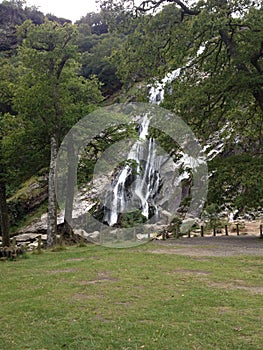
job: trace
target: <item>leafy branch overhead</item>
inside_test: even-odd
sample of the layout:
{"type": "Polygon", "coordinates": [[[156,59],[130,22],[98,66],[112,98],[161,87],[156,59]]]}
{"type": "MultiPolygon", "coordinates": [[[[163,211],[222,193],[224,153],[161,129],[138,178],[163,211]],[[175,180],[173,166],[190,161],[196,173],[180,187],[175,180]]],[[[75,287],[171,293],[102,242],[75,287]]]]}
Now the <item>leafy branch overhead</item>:
{"type": "MultiPolygon", "coordinates": [[[[205,87],[206,100],[204,113],[211,113],[220,102],[226,107],[225,99],[229,99],[231,93],[232,100],[238,102],[237,95],[249,95],[254,103],[255,109],[259,108],[259,114],[263,113],[263,94],[262,90],[263,26],[262,7],[259,3],[246,0],[241,1],[197,1],[188,6],[183,1],[144,1],[138,6],[131,7],[131,1],[106,1],[110,8],[114,6],[142,12],[140,20],[129,35],[121,52],[117,52],[115,60],[120,62],[118,69],[119,75],[127,85],[130,80],[138,81],[155,76],[161,78],[168,72],[179,67],[183,67],[180,79],[182,90],[186,87],[192,91],[197,85],[200,92],[205,87]],[[181,12],[190,16],[184,16],[183,23],[181,19],[181,12]],[[207,84],[215,91],[207,91],[207,84]],[[159,9],[154,15],[150,10],[159,9]],[[221,78],[221,84],[217,84],[221,78]]],[[[175,95],[180,92],[176,88],[175,95]]],[[[242,98],[239,104],[241,109],[242,103],[242,98]]],[[[133,17],[133,11],[129,15],[133,17]]]]}
{"type": "Polygon", "coordinates": [[[157,1],[151,0],[149,1],[145,0],[147,1],[142,1],[140,5],[139,6],[135,6],[137,13],[140,12],[146,12],[158,10],[161,6],[166,5],[169,3],[173,3],[177,5],[181,10],[181,21],[183,21],[185,15],[188,15],[193,16],[198,15],[200,11],[197,9],[192,8],[187,5],[186,2],[178,0],[161,0],[157,1]]]}

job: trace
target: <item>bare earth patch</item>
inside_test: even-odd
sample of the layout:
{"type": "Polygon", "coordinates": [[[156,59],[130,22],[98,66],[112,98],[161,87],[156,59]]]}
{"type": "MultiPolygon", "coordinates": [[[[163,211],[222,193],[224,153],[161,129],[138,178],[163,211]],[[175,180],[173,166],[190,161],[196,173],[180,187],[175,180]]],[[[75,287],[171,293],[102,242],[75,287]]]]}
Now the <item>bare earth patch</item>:
{"type": "Polygon", "coordinates": [[[208,284],[209,286],[217,288],[231,290],[229,289],[236,290],[243,290],[256,294],[263,294],[263,286],[247,286],[239,284],[232,283],[214,282],[209,281],[208,284]]]}
{"type": "Polygon", "coordinates": [[[52,270],[48,271],[49,274],[53,274],[66,273],[79,272],[79,269],[75,268],[71,268],[67,269],[62,269],[52,270]]]}
{"type": "Polygon", "coordinates": [[[176,270],[169,272],[168,273],[168,274],[181,273],[186,274],[184,273],[188,274],[192,274],[205,275],[211,274],[213,272],[203,270],[191,269],[176,269],[176,270]]]}
{"type": "Polygon", "coordinates": [[[85,261],[87,259],[85,258],[71,258],[69,259],[64,260],[67,262],[81,261],[85,261]]]}
{"type": "Polygon", "coordinates": [[[133,303],[129,301],[125,301],[127,302],[115,302],[116,305],[120,305],[127,306],[133,305],[133,303]]]}
{"type": "Polygon", "coordinates": [[[77,293],[73,295],[73,299],[80,300],[84,300],[88,298],[89,298],[89,296],[83,293],[77,293]]]}
{"type": "Polygon", "coordinates": [[[118,280],[117,278],[111,277],[110,273],[106,272],[101,272],[97,274],[97,278],[93,279],[94,280],[89,280],[81,281],[77,284],[82,285],[96,284],[106,282],[117,282],[118,280]]]}

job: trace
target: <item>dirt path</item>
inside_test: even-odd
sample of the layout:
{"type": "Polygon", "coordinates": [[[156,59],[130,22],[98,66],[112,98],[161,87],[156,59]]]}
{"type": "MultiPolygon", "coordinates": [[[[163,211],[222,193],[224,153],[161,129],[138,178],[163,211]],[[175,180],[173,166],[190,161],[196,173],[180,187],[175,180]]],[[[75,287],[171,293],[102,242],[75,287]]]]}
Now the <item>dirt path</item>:
{"type": "Polygon", "coordinates": [[[219,257],[245,254],[246,255],[263,255],[263,240],[255,236],[219,236],[217,237],[200,237],[175,239],[169,239],[165,241],[155,241],[156,249],[151,250],[154,253],[175,254],[193,256],[198,256],[202,257],[209,256],[217,256],[219,257]]]}

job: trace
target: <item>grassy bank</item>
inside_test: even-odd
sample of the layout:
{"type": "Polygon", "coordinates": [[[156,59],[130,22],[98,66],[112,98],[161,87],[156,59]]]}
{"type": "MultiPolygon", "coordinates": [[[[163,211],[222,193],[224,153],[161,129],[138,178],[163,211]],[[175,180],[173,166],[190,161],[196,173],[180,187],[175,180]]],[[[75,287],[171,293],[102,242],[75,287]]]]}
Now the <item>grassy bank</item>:
{"type": "Polygon", "coordinates": [[[153,243],[130,249],[112,249],[91,245],[82,248],[74,247],[56,253],[48,251],[40,255],[29,254],[27,259],[0,263],[1,285],[0,298],[1,302],[0,315],[0,350],[12,349],[53,350],[57,349],[86,350],[137,350],[214,349],[262,349],[262,322],[263,316],[262,293],[262,261],[260,256],[243,256],[223,258],[208,257],[202,258],[182,256],[174,254],[161,254],[174,247],[158,247],[159,254],[153,243]]]}

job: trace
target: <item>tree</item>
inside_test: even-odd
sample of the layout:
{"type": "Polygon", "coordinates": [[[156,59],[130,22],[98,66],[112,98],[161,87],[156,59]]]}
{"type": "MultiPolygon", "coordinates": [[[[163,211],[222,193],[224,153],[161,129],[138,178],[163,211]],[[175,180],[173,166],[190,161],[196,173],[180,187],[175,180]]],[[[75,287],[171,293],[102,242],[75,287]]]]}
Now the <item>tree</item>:
{"type": "Polygon", "coordinates": [[[6,170],[4,164],[4,160],[3,153],[4,153],[2,144],[3,142],[3,135],[1,131],[0,138],[0,219],[1,229],[2,239],[2,243],[4,247],[10,245],[9,226],[8,209],[7,205],[6,184],[6,170]]]}
{"type": "Polygon", "coordinates": [[[82,56],[82,74],[86,77],[88,77],[95,74],[102,83],[102,91],[105,96],[109,96],[121,88],[122,84],[116,75],[117,68],[115,63],[111,59],[113,52],[117,50],[121,45],[123,41],[120,37],[112,34],[102,34],[99,38],[89,52],[84,52],[82,56]]]}
{"type": "Polygon", "coordinates": [[[120,46],[123,41],[123,35],[108,33],[108,26],[106,21],[103,17],[102,13],[89,13],[84,17],[83,17],[78,21],[76,23],[78,27],[78,35],[77,42],[79,50],[82,54],[82,67],[81,74],[87,78],[95,74],[102,83],[102,91],[105,97],[112,94],[121,87],[121,83],[116,74],[116,65],[110,59],[113,52],[120,46]]]}
{"type": "Polygon", "coordinates": [[[0,199],[1,232],[3,236],[3,241],[6,246],[9,244],[9,226],[18,223],[13,221],[18,216],[13,214],[8,201],[8,197],[12,196],[18,188],[20,184],[36,173],[39,170],[47,166],[47,149],[45,146],[46,138],[43,132],[39,132],[36,128],[30,121],[25,119],[14,110],[13,101],[16,88],[16,81],[18,73],[16,62],[16,56],[9,58],[0,58],[0,72],[1,76],[0,87],[0,193],[1,201],[0,199]]]}
{"type": "Polygon", "coordinates": [[[79,75],[79,64],[77,63],[79,58],[76,45],[74,43],[77,33],[75,26],[67,23],[63,25],[47,20],[44,23],[38,26],[29,21],[24,22],[24,24],[17,29],[22,41],[18,51],[18,59],[20,63],[20,75],[18,82],[15,99],[15,106],[17,111],[22,115],[38,125],[38,129],[45,129],[50,141],[50,161],[49,182],[47,243],[51,247],[55,242],[57,230],[57,208],[54,176],[55,178],[55,162],[59,145],[67,130],[80,118],[95,108],[101,99],[101,95],[98,82],[96,78],[86,80],[79,75]]]}
{"type": "Polygon", "coordinates": [[[14,78],[13,67],[8,59],[0,59],[0,66],[1,77],[0,88],[1,93],[0,108],[0,219],[2,238],[2,242],[3,246],[10,246],[9,229],[9,221],[8,214],[7,197],[6,190],[8,178],[8,160],[6,157],[6,140],[12,133],[12,129],[10,121],[12,121],[12,115],[11,117],[12,110],[13,82],[14,78]]]}
{"type": "MultiPolygon", "coordinates": [[[[220,7],[214,2],[201,9],[199,15],[188,20],[187,26],[182,26],[177,33],[182,39],[176,49],[187,57],[181,61],[185,67],[182,71],[179,79],[172,82],[173,93],[167,97],[164,106],[173,109],[183,117],[205,143],[215,134],[219,132],[221,140],[224,144],[224,148],[221,154],[208,164],[211,173],[208,199],[208,203],[217,203],[220,209],[229,203],[230,207],[242,210],[246,207],[255,208],[262,206],[262,185],[259,174],[263,172],[262,152],[263,126],[263,112],[262,105],[263,91],[262,60],[263,56],[262,45],[262,30],[263,16],[262,7],[254,6],[248,1],[239,2],[229,1],[220,7]]],[[[179,61],[179,53],[173,62],[179,61]]]]}
{"type": "Polygon", "coordinates": [[[76,21],[76,23],[80,28],[80,32],[86,32],[87,28],[88,28],[90,34],[94,34],[99,35],[103,34],[108,33],[108,26],[104,19],[102,15],[102,13],[98,13],[93,12],[89,13],[85,16],[80,19],[81,20],[76,21]]]}
{"type": "Polygon", "coordinates": [[[16,50],[18,43],[16,32],[16,26],[21,25],[27,20],[29,19],[35,24],[40,24],[44,22],[45,18],[49,19],[50,21],[57,22],[61,24],[67,23],[71,23],[71,21],[63,18],[59,18],[51,14],[44,15],[36,6],[28,6],[26,1],[20,0],[13,0],[5,1],[7,0],[0,2],[0,52],[5,52],[13,54],[12,50],[16,50]]]}

